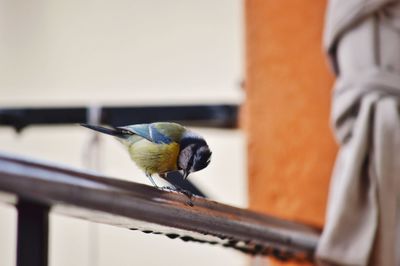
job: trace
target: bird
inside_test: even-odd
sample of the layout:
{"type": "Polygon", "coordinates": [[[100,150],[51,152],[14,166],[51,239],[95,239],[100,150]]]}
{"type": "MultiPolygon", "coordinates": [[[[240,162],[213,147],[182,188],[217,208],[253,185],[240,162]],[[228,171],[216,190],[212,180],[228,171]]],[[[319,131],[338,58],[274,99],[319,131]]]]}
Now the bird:
{"type": "Polygon", "coordinates": [[[160,177],[164,177],[167,173],[175,171],[181,171],[185,181],[191,173],[199,171],[207,167],[210,162],[212,153],[205,139],[200,135],[177,123],[169,122],[153,122],[155,123],[137,124],[111,128],[94,125],[82,124],[80,125],[98,132],[113,136],[125,146],[131,158],[149,179],[153,186],[159,188],[154,180],[152,176],[157,173],[160,177]]]}

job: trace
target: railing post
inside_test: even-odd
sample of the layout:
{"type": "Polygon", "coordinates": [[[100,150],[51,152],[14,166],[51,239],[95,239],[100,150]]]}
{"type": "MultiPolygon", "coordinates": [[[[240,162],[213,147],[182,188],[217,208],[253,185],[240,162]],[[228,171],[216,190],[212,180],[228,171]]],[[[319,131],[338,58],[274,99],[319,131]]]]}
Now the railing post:
{"type": "Polygon", "coordinates": [[[24,199],[20,199],[17,205],[18,214],[17,241],[17,266],[48,266],[48,215],[49,207],[45,205],[24,199]]]}

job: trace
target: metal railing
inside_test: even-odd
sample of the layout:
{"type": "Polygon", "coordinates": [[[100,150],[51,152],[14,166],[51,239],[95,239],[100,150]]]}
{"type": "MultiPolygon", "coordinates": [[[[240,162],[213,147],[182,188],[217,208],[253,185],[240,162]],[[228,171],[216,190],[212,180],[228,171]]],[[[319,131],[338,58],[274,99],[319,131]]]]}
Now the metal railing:
{"type": "MultiPolygon", "coordinates": [[[[156,122],[157,121],[172,121],[184,124],[190,126],[195,126],[219,128],[233,128],[237,126],[238,109],[238,105],[227,104],[211,105],[204,105],[187,105],[143,106],[98,106],[100,113],[99,123],[115,126],[119,126],[131,124],[156,122]]],[[[23,130],[26,126],[45,125],[59,125],[83,123],[87,123],[91,107],[35,107],[13,108],[0,108],[0,126],[10,126],[19,131],[23,130]]]]}
{"type": "Polygon", "coordinates": [[[273,256],[282,260],[311,261],[319,238],[319,230],[309,226],[283,220],[245,209],[237,208],[196,196],[191,197],[181,193],[161,190],[145,185],[101,176],[96,174],[4,154],[0,154],[0,191],[3,195],[0,200],[17,206],[18,220],[17,265],[43,266],[47,264],[48,211],[99,223],[103,223],[154,234],[163,234],[168,238],[214,245],[220,245],[253,255],[273,256]]]}

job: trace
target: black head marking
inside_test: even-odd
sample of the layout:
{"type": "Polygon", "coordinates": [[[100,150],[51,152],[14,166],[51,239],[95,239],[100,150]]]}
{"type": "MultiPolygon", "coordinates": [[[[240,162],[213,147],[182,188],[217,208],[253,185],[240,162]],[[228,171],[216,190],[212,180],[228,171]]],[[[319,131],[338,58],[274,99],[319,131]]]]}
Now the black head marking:
{"type": "Polygon", "coordinates": [[[192,168],[193,172],[201,170],[208,166],[209,162],[210,164],[211,154],[212,154],[208,146],[201,146],[195,151],[194,156],[192,168]]]}
{"type": "Polygon", "coordinates": [[[193,135],[182,138],[180,145],[180,154],[178,163],[180,169],[184,170],[184,172],[189,173],[198,171],[206,167],[210,163],[211,152],[205,140],[199,136],[193,135]]]}
{"type": "Polygon", "coordinates": [[[183,137],[180,143],[180,150],[182,150],[188,147],[189,146],[196,146],[200,147],[203,146],[207,146],[207,144],[205,140],[199,137],[195,136],[189,136],[187,137],[183,137]]]}

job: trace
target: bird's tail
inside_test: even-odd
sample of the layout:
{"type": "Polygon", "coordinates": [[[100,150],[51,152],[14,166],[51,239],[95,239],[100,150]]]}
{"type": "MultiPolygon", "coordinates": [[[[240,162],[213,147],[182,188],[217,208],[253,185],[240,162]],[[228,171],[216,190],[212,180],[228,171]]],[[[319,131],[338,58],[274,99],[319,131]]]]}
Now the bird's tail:
{"type": "Polygon", "coordinates": [[[125,138],[127,134],[123,132],[123,130],[116,128],[109,128],[98,126],[91,125],[82,123],[83,124],[79,124],[82,126],[93,130],[99,132],[113,136],[121,138],[125,138]]]}

